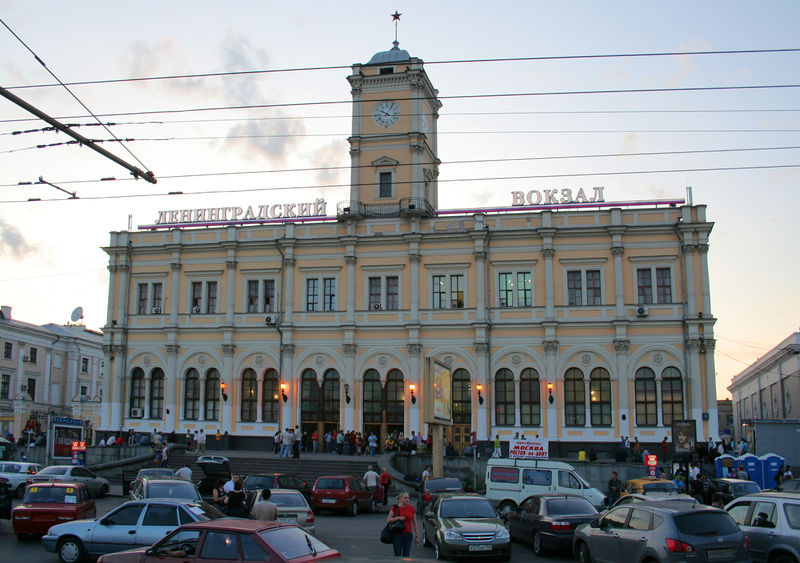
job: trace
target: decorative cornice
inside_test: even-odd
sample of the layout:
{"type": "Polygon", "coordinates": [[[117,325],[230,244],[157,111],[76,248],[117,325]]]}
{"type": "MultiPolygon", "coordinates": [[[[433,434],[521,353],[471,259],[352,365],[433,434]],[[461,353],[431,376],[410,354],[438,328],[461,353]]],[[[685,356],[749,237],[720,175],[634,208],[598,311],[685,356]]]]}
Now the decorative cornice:
{"type": "Polygon", "coordinates": [[[166,348],[168,356],[173,357],[177,357],[179,353],[180,347],[179,345],[166,345],[166,348]]]}
{"type": "Polygon", "coordinates": [[[630,340],[626,339],[617,339],[613,340],[615,351],[618,355],[627,355],[630,350],[630,340]]]}
{"type": "Polygon", "coordinates": [[[113,273],[117,271],[117,266],[115,265],[108,265],[107,268],[109,272],[113,273]]]}
{"type": "Polygon", "coordinates": [[[613,256],[622,256],[624,253],[624,247],[622,246],[615,246],[611,248],[611,252],[613,256]]]}
{"type": "Polygon", "coordinates": [[[474,257],[478,260],[485,260],[487,254],[485,251],[481,250],[478,250],[474,251],[474,257]]]}
{"type": "Polygon", "coordinates": [[[361,151],[362,150],[358,147],[351,147],[349,152],[351,157],[358,155],[361,151]]]}
{"type": "Polygon", "coordinates": [[[281,345],[281,352],[287,357],[294,357],[295,352],[296,348],[294,344],[285,344],[281,345]]]}
{"type": "Polygon", "coordinates": [[[542,343],[545,354],[557,354],[559,344],[557,340],[544,340],[542,343]]]}
{"type": "Polygon", "coordinates": [[[352,358],[356,357],[357,353],[357,344],[347,343],[343,345],[344,354],[346,358],[352,358]]]}
{"type": "Polygon", "coordinates": [[[230,357],[234,355],[235,354],[236,346],[235,344],[224,344],[222,345],[223,355],[229,357],[230,357]]]}
{"type": "Polygon", "coordinates": [[[114,353],[114,347],[113,345],[103,344],[102,347],[103,352],[105,356],[113,357],[114,353]]]}
{"type": "Polygon", "coordinates": [[[698,249],[696,244],[688,243],[686,243],[682,245],[683,252],[686,254],[692,254],[698,250],[696,249],[698,249]]]}
{"type": "Polygon", "coordinates": [[[346,264],[351,265],[353,265],[357,263],[357,258],[358,257],[349,255],[345,257],[346,264]]]}
{"type": "Polygon", "coordinates": [[[170,265],[171,270],[176,272],[179,271],[180,271],[182,264],[179,262],[171,262],[170,265]]]}
{"type": "Polygon", "coordinates": [[[555,250],[552,248],[543,248],[541,252],[542,252],[542,255],[546,258],[551,258],[555,255],[555,250]]]}
{"type": "Polygon", "coordinates": [[[409,259],[410,263],[419,263],[421,258],[419,253],[412,253],[410,254],[409,255],[409,259]]]}
{"type": "Polygon", "coordinates": [[[112,355],[124,355],[127,351],[127,347],[124,345],[113,345],[112,348],[112,355]]]}
{"type": "Polygon", "coordinates": [[[231,270],[235,270],[237,266],[237,261],[233,260],[226,260],[226,265],[227,269],[231,270]]]}
{"type": "Polygon", "coordinates": [[[692,353],[696,353],[700,352],[701,348],[701,343],[700,339],[696,338],[691,338],[686,341],[686,348],[688,352],[692,353]]]}
{"type": "Polygon", "coordinates": [[[293,258],[286,257],[288,258],[284,258],[284,266],[288,268],[294,268],[296,264],[296,260],[293,258]]]}
{"type": "Polygon", "coordinates": [[[408,343],[407,346],[408,355],[415,357],[420,357],[422,353],[422,345],[418,343],[408,343]]]}
{"type": "Polygon", "coordinates": [[[713,351],[715,348],[716,340],[714,339],[701,339],[701,343],[704,350],[707,351],[713,351]]]}
{"type": "Polygon", "coordinates": [[[485,342],[474,342],[473,347],[475,354],[479,356],[484,357],[488,356],[489,352],[489,344],[485,342]]]}
{"type": "Polygon", "coordinates": [[[127,264],[121,264],[117,266],[118,270],[122,272],[126,272],[130,270],[130,266],[127,264]]]}
{"type": "Polygon", "coordinates": [[[707,253],[709,249],[709,245],[707,244],[702,243],[697,245],[699,252],[703,253],[707,253]]]}

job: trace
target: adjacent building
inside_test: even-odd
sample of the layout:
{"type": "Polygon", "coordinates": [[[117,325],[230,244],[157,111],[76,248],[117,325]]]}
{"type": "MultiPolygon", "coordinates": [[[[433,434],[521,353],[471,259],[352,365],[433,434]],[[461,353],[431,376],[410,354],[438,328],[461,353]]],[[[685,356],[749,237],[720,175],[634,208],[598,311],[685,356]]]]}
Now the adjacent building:
{"type": "Polygon", "coordinates": [[[48,417],[70,418],[83,421],[87,429],[97,428],[100,422],[100,406],[103,390],[104,355],[102,346],[103,335],[79,325],[46,324],[41,326],[13,319],[11,306],[3,306],[0,313],[0,344],[2,351],[0,358],[0,431],[13,433],[15,437],[26,436],[26,428],[35,432],[47,430],[48,417]]]}
{"type": "Polygon", "coordinates": [[[671,201],[606,203],[603,188],[548,189],[508,194],[508,208],[440,210],[437,122],[441,103],[421,61],[396,46],[352,67],[351,187],[349,196],[328,216],[325,201],[163,211],[156,222],[137,231],[112,232],[108,247],[110,280],[105,346],[109,375],[105,382],[102,428],[113,433],[122,429],[227,432],[239,447],[255,446],[281,428],[300,425],[305,432],[352,429],[364,432],[427,432],[422,413],[424,359],[435,358],[451,368],[454,425],[445,432],[458,448],[473,429],[481,439],[522,435],[550,439],[553,456],[589,446],[612,445],[623,435],[659,443],[676,419],[696,419],[698,438],[718,435],[713,353],[714,339],[707,261],[711,228],[704,206],[671,201]]]}

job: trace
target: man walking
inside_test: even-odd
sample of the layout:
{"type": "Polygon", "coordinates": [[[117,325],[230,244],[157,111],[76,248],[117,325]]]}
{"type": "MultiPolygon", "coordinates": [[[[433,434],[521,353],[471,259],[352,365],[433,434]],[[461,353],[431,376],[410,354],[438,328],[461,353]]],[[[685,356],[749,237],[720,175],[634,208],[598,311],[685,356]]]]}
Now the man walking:
{"type": "Polygon", "coordinates": [[[378,443],[378,439],[373,430],[370,434],[368,438],[368,443],[370,454],[373,458],[377,449],[378,443]]]}
{"type": "Polygon", "coordinates": [[[300,452],[302,445],[302,434],[299,426],[296,426],[294,432],[293,453],[292,457],[298,459],[300,458],[300,452]]]}
{"type": "Polygon", "coordinates": [[[267,521],[273,521],[277,520],[278,509],[277,505],[269,500],[271,496],[271,490],[268,488],[263,488],[261,495],[261,500],[254,505],[251,514],[252,518],[256,520],[267,521]]]}
{"type": "Polygon", "coordinates": [[[374,495],[380,478],[379,474],[373,470],[373,466],[369,464],[367,472],[364,474],[363,478],[367,485],[367,489],[374,495]]]}
{"type": "Polygon", "coordinates": [[[285,428],[283,433],[281,437],[281,449],[280,458],[288,458],[291,451],[294,435],[289,428],[285,428]]]}
{"type": "Polygon", "coordinates": [[[198,456],[206,454],[206,436],[203,429],[200,429],[197,438],[197,445],[196,452],[198,456]]]}
{"type": "Polygon", "coordinates": [[[620,497],[622,486],[622,482],[618,479],[618,475],[616,471],[611,472],[611,478],[608,483],[608,507],[612,506],[620,497]]]}

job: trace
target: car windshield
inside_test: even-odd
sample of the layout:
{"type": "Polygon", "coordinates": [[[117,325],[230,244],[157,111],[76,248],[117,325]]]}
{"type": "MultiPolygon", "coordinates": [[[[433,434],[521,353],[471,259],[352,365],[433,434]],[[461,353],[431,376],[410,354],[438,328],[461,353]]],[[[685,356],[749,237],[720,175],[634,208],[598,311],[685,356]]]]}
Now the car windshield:
{"type": "Polygon", "coordinates": [[[306,507],[306,502],[303,496],[299,493],[273,493],[269,500],[271,501],[279,507],[306,507]]]}
{"type": "Polygon", "coordinates": [[[648,483],[644,484],[642,487],[643,492],[679,492],[677,486],[674,482],[668,481],[664,481],[666,482],[648,483]]]}
{"type": "Polygon", "coordinates": [[[22,473],[22,466],[15,464],[5,464],[0,466],[0,471],[7,473],[22,473]]]}
{"type": "Polygon", "coordinates": [[[169,477],[173,476],[173,471],[169,469],[161,468],[153,468],[149,469],[140,469],[137,475],[137,478],[148,477],[169,477]]]}
{"type": "Polygon", "coordinates": [[[147,496],[150,498],[178,498],[201,499],[196,488],[193,484],[176,481],[168,483],[151,483],[147,490],[147,496]]]}
{"type": "Polygon", "coordinates": [[[22,501],[25,504],[53,503],[72,504],[76,504],[78,496],[77,488],[73,487],[51,487],[29,486],[22,501]]]}
{"type": "Polygon", "coordinates": [[[552,516],[571,515],[587,515],[596,514],[597,512],[589,501],[583,498],[566,498],[564,499],[551,499],[546,502],[547,513],[552,516]]]}
{"type": "Polygon", "coordinates": [[[301,528],[294,526],[286,526],[264,531],[260,533],[263,539],[276,551],[286,559],[291,559],[314,554],[324,551],[332,549],[332,548],[315,537],[307,533],[301,528]]]}
{"type": "Polygon", "coordinates": [[[316,487],[317,489],[340,490],[345,490],[345,480],[336,478],[320,478],[318,482],[316,487]]]}
{"type": "Polygon", "coordinates": [[[262,476],[248,476],[245,480],[243,484],[244,488],[249,489],[262,489],[265,487],[271,487],[273,482],[272,477],[262,476]]]}
{"type": "Polygon", "coordinates": [[[445,491],[461,491],[462,487],[461,482],[457,479],[437,479],[435,480],[430,480],[426,482],[426,489],[431,492],[434,493],[445,491]]]}
{"type": "Polygon", "coordinates": [[[64,475],[67,473],[68,467],[60,466],[53,466],[44,469],[39,472],[38,475],[64,475]]]}
{"type": "Polygon", "coordinates": [[[732,493],[736,496],[742,496],[748,494],[757,493],[761,491],[760,487],[756,483],[752,482],[743,482],[731,485],[732,493]]]}
{"type": "Polygon", "coordinates": [[[228,516],[216,508],[204,502],[198,502],[185,504],[183,506],[199,520],[212,520],[220,518],[225,518],[228,516]]]}
{"type": "Polygon", "coordinates": [[[736,533],[740,530],[736,523],[728,513],[720,511],[703,511],[677,515],[673,518],[679,533],[694,536],[722,536],[736,533]]]}
{"type": "Polygon", "coordinates": [[[476,498],[474,499],[452,499],[446,500],[441,503],[440,514],[440,518],[494,518],[498,517],[496,512],[487,499],[476,498]]]}

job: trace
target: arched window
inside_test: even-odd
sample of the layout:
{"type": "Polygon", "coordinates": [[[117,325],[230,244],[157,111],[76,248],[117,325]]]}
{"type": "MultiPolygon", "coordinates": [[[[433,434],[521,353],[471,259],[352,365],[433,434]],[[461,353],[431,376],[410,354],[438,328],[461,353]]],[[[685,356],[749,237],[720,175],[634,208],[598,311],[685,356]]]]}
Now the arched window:
{"type": "Polygon", "coordinates": [[[583,372],[576,368],[569,368],[565,374],[564,390],[565,412],[565,422],[567,426],[585,426],[585,385],[583,372]]]}
{"type": "Polygon", "coordinates": [[[499,426],[513,426],[515,423],[515,396],[514,381],[512,372],[506,368],[502,368],[496,373],[494,390],[495,404],[495,423],[499,426]]]}
{"type": "Polygon", "coordinates": [[[188,420],[197,420],[199,417],[200,395],[200,387],[199,374],[196,369],[192,368],[186,373],[184,393],[184,418],[188,420]]]}
{"type": "Polygon", "coordinates": [[[322,407],[324,420],[329,421],[339,421],[340,415],[340,378],[337,370],[331,368],[326,371],[323,378],[322,393],[322,407]]]}
{"type": "Polygon", "coordinates": [[[541,397],[539,375],[535,369],[531,368],[527,368],[522,371],[520,379],[520,402],[521,426],[541,426],[541,397]]]}
{"type": "Polygon", "coordinates": [[[386,388],[386,409],[387,413],[386,422],[389,424],[402,424],[404,421],[404,381],[402,372],[396,369],[392,369],[387,375],[386,388]]]}
{"type": "Polygon", "coordinates": [[[683,393],[681,375],[678,369],[674,367],[668,367],[663,370],[661,387],[662,397],[662,421],[663,425],[670,426],[673,420],[679,420],[683,419],[683,393]]]}
{"type": "Polygon", "coordinates": [[[657,419],[657,403],[655,373],[648,367],[641,367],[636,371],[635,378],[635,420],[637,426],[655,426],[658,424],[657,419]]]}
{"type": "Polygon", "coordinates": [[[130,410],[137,409],[142,413],[145,405],[145,384],[144,373],[142,369],[137,367],[133,371],[131,377],[130,402],[130,410]]]}
{"type": "Polygon", "coordinates": [[[164,371],[160,368],[156,368],[151,372],[150,393],[149,399],[150,403],[150,419],[159,419],[163,418],[164,394],[164,371]]]}
{"type": "Polygon", "coordinates": [[[311,369],[305,369],[302,374],[301,379],[301,410],[304,420],[311,421],[321,421],[321,400],[320,387],[318,382],[316,373],[311,369]]]}
{"type": "Polygon", "coordinates": [[[590,377],[590,398],[591,420],[592,426],[610,426],[612,423],[612,413],[611,390],[610,376],[607,370],[601,367],[592,370],[590,377]]]}
{"type": "Polygon", "coordinates": [[[206,372],[205,387],[205,407],[204,420],[219,420],[220,382],[220,377],[217,369],[211,368],[206,372]]]}
{"type": "Polygon", "coordinates": [[[277,371],[274,369],[268,369],[264,375],[262,394],[262,422],[279,422],[280,404],[281,399],[279,389],[279,380],[277,371]]]}
{"type": "Polygon", "coordinates": [[[365,372],[363,382],[363,411],[364,423],[369,424],[378,424],[382,422],[382,387],[379,374],[375,369],[370,369],[365,372]]]}
{"type": "Polygon", "coordinates": [[[256,420],[258,399],[257,394],[257,377],[256,372],[252,369],[248,368],[243,373],[241,381],[241,421],[246,422],[252,422],[256,420]]]}
{"type": "Polygon", "coordinates": [[[471,394],[470,375],[468,371],[462,368],[458,368],[453,374],[452,388],[453,410],[453,420],[454,424],[471,424],[472,420],[471,413],[471,394]]]}

